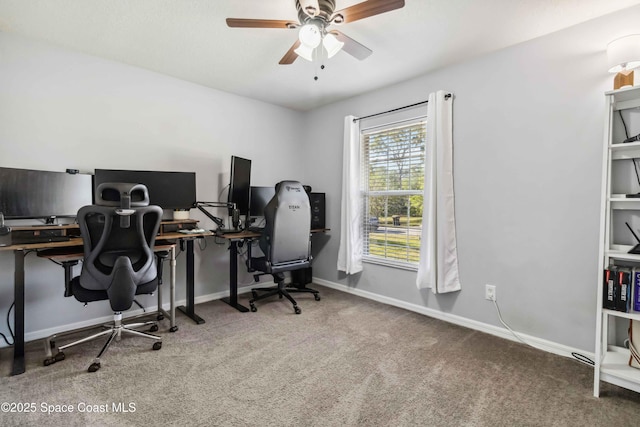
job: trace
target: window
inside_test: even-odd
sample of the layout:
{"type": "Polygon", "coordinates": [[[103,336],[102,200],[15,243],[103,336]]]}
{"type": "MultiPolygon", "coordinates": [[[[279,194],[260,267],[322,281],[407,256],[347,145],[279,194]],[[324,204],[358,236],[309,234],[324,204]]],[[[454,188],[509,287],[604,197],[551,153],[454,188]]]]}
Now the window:
{"type": "Polygon", "coordinates": [[[364,214],[363,223],[364,229],[363,250],[364,260],[377,263],[417,269],[419,259],[422,224],[424,177],[425,169],[426,117],[415,120],[362,130],[361,135],[362,152],[361,163],[364,203],[364,214]]]}

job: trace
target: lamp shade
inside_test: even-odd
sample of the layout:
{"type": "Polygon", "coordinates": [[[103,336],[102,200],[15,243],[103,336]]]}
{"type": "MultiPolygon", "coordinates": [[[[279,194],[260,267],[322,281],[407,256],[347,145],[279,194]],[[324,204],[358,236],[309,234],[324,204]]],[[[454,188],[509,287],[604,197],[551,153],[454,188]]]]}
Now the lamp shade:
{"type": "Polygon", "coordinates": [[[631,70],[640,66],[640,33],[619,38],[610,42],[607,46],[607,51],[609,71],[611,73],[618,73],[627,70],[631,70]]]}
{"type": "Polygon", "coordinates": [[[308,46],[303,43],[301,43],[299,47],[294,50],[295,53],[299,56],[309,61],[313,61],[313,53],[315,49],[316,48],[308,46]]]}
{"type": "Polygon", "coordinates": [[[323,39],[323,45],[327,52],[329,58],[333,57],[337,53],[341,50],[345,43],[340,41],[332,34],[328,32],[323,39]]]}
{"type": "Polygon", "coordinates": [[[310,24],[306,24],[301,27],[299,34],[299,39],[303,45],[308,47],[313,48],[317,47],[320,43],[322,38],[320,30],[316,25],[310,24]]]}

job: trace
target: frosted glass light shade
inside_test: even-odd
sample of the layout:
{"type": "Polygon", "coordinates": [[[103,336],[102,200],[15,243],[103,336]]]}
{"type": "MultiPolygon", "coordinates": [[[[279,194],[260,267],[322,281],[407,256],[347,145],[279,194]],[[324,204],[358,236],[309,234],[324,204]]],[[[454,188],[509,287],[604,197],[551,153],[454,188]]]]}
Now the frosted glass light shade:
{"type": "Polygon", "coordinates": [[[315,25],[311,24],[307,24],[302,26],[299,33],[299,39],[303,45],[308,47],[313,48],[317,47],[320,43],[322,38],[321,36],[320,29],[315,25]]]}
{"type": "Polygon", "coordinates": [[[299,47],[294,50],[295,53],[299,56],[309,61],[313,61],[313,52],[315,49],[315,47],[311,47],[306,45],[302,42],[299,47]]]}
{"type": "Polygon", "coordinates": [[[640,66],[640,34],[635,35],[631,35],[619,38],[610,42],[607,46],[607,51],[609,71],[611,73],[617,73],[624,71],[631,70],[640,66]]]}
{"type": "Polygon", "coordinates": [[[340,41],[332,34],[328,32],[323,39],[323,45],[327,52],[329,58],[333,57],[337,53],[341,50],[345,43],[340,41]]]}

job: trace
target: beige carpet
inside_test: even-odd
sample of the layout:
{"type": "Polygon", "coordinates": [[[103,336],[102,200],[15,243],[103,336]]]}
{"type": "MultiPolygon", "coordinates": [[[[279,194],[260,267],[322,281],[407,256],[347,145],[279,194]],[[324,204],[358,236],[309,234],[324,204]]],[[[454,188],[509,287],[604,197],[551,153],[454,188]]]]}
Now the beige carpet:
{"type": "MultiPolygon", "coordinates": [[[[286,300],[262,300],[256,313],[240,313],[219,301],[198,305],[195,311],[207,321],[200,326],[178,314],[179,332],[169,334],[166,322],[160,326],[165,345],[155,352],[147,341],[128,337],[113,345],[103,360],[102,369],[94,374],[85,371],[102,344],[97,342],[67,350],[65,361],[43,368],[41,341],[27,345],[27,373],[10,378],[11,350],[0,351],[0,402],[35,403],[35,413],[0,413],[0,425],[55,425],[128,426],[153,425],[237,426],[636,426],[640,421],[640,395],[603,383],[601,399],[592,398],[592,369],[576,361],[538,351],[529,347],[320,286],[322,300],[316,303],[311,295],[297,296],[303,314],[296,316],[286,300]],[[42,411],[50,405],[71,405],[74,413],[47,413],[42,411]],[[113,412],[119,404],[130,412],[113,412]],[[108,412],[86,412],[89,408],[108,412]]],[[[240,298],[246,305],[247,295],[240,298]]]]}

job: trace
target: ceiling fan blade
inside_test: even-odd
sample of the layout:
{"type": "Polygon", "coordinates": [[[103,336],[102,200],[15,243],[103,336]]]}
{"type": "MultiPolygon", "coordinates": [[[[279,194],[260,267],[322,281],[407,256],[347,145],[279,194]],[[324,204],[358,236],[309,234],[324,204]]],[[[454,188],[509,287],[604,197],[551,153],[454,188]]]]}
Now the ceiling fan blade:
{"type": "Polygon", "coordinates": [[[405,6],[405,0],[367,0],[336,12],[333,16],[342,15],[344,19],[344,23],[354,22],[354,21],[380,14],[401,8],[405,6]]]}
{"type": "Polygon", "coordinates": [[[229,27],[252,28],[269,28],[290,29],[295,28],[299,26],[299,24],[291,21],[281,20],[250,19],[231,18],[227,18],[226,22],[229,27]]]}
{"type": "Polygon", "coordinates": [[[300,40],[296,40],[296,41],[283,57],[280,61],[279,64],[283,65],[287,65],[291,64],[296,60],[298,56],[294,51],[296,49],[300,46],[301,43],[300,40]]]}
{"type": "Polygon", "coordinates": [[[338,40],[344,43],[342,50],[356,58],[356,59],[363,60],[372,54],[372,50],[363,45],[351,38],[340,32],[341,31],[333,30],[329,32],[334,34],[338,40]]]}

